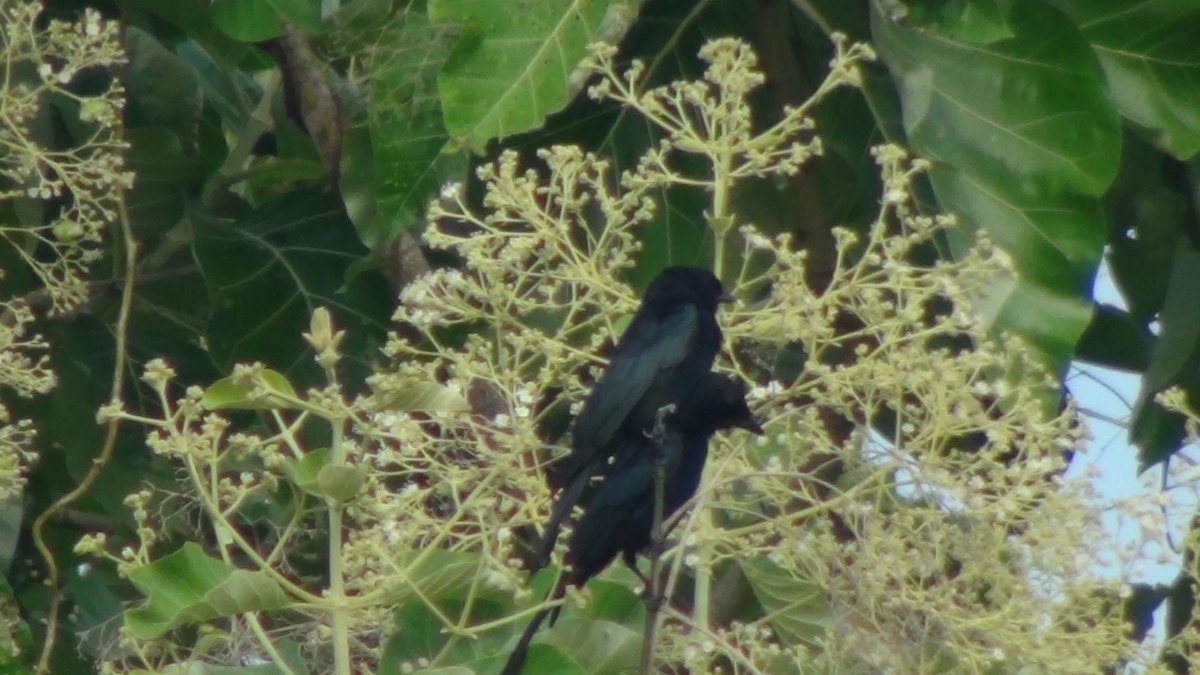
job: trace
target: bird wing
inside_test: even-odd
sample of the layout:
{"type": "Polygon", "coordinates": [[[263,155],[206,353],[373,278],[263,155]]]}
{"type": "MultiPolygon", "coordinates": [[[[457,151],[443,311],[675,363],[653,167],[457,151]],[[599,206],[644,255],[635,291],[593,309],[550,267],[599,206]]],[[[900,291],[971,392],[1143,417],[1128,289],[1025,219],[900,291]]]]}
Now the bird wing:
{"type": "Polygon", "coordinates": [[[572,567],[572,582],[580,586],[605,568],[633,540],[640,540],[645,535],[630,516],[653,499],[653,461],[646,458],[639,458],[622,470],[609,473],[575,526],[568,543],[567,561],[572,567]]]}
{"type": "MultiPolygon", "coordinates": [[[[572,533],[568,546],[567,559],[574,568],[573,583],[582,584],[606,567],[618,553],[627,548],[640,549],[648,541],[653,520],[655,463],[648,446],[641,452],[631,453],[627,461],[610,469],[586,506],[572,533]]],[[[662,447],[664,466],[664,491],[670,494],[680,464],[683,439],[674,433],[668,433],[662,447]]]]}
{"type": "Polygon", "coordinates": [[[621,347],[594,388],[576,421],[573,433],[573,447],[580,454],[579,463],[590,461],[596,449],[607,446],[636,405],[651,386],[660,372],[682,362],[691,348],[700,320],[699,309],[686,303],[659,321],[635,320],[630,327],[633,332],[621,347]]]}

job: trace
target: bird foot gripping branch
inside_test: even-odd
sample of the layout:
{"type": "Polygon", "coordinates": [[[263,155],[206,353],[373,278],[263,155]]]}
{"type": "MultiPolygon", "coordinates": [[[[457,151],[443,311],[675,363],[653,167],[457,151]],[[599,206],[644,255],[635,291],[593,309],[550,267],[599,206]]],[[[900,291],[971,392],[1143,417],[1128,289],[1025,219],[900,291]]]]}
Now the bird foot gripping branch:
{"type": "Polygon", "coordinates": [[[655,423],[650,432],[644,432],[646,438],[650,440],[656,448],[661,448],[663,442],[666,434],[666,417],[675,413],[676,409],[676,404],[672,403],[660,407],[656,412],[655,423]]]}

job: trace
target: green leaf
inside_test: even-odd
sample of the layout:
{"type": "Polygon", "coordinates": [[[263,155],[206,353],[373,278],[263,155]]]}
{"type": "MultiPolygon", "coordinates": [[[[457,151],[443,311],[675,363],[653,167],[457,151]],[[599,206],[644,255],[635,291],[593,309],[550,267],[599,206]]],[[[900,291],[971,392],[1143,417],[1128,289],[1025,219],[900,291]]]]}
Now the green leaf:
{"type": "Polygon", "coordinates": [[[238,569],[207,555],[198,544],[189,541],[178,551],[147,565],[131,570],[128,578],[148,599],[147,604],[125,612],[126,626],[132,635],[140,639],[153,639],[178,626],[254,611],[273,611],[287,608],[293,604],[272,578],[263,573],[238,569]]]}
{"type": "Polygon", "coordinates": [[[94,659],[99,659],[107,652],[126,603],[115,593],[113,589],[127,590],[123,580],[118,579],[115,571],[95,568],[90,565],[78,567],[70,573],[64,591],[73,604],[72,617],[72,627],[78,634],[78,649],[84,654],[94,659]]]}
{"type": "Polygon", "coordinates": [[[1116,182],[1105,200],[1113,230],[1109,242],[1111,248],[1108,259],[1112,277],[1134,318],[1147,324],[1162,310],[1176,251],[1195,218],[1185,166],[1165,160],[1162,152],[1134,134],[1126,133],[1121,171],[1116,182]]]}
{"type": "MultiPolygon", "coordinates": [[[[366,33],[373,36],[379,29],[384,28],[387,22],[393,18],[393,4],[391,0],[342,0],[332,12],[325,12],[325,19],[337,27],[337,30],[353,34],[366,33]]],[[[403,8],[405,12],[416,11],[420,5],[416,3],[410,3],[403,8]]]]}
{"type": "MultiPolygon", "coordinates": [[[[445,182],[465,180],[467,170],[467,152],[453,147],[443,121],[442,103],[437,92],[437,77],[458,38],[459,32],[455,27],[432,25],[424,12],[409,9],[402,19],[388,24],[367,65],[371,85],[368,112],[369,145],[373,150],[372,199],[376,200],[379,212],[388,216],[367,230],[355,219],[365,242],[386,241],[421,222],[427,202],[445,182]]],[[[348,178],[353,184],[355,162],[351,162],[348,178]]]]}
{"type": "MultiPolygon", "coordinates": [[[[1021,336],[1041,359],[1041,365],[1051,372],[1061,375],[1074,354],[1075,346],[1090,322],[1093,309],[1082,291],[1077,295],[1022,279],[1017,281],[997,281],[985,301],[998,304],[998,309],[988,313],[994,314],[993,333],[1011,333],[1021,336]]],[[[1048,414],[1056,413],[1060,393],[1047,391],[1042,399],[1048,414]]]]}
{"type": "Polygon", "coordinates": [[[1111,305],[1103,303],[1097,305],[1087,329],[1080,340],[1076,354],[1078,359],[1106,367],[1135,372],[1142,372],[1149,365],[1154,338],[1141,322],[1135,320],[1129,313],[1111,305]]]}
{"type": "Polygon", "coordinates": [[[397,605],[416,599],[427,598],[440,600],[463,598],[472,587],[481,563],[480,554],[447,551],[438,549],[432,550],[401,550],[394,561],[397,567],[407,571],[407,583],[399,588],[394,596],[389,599],[397,605]],[[420,558],[420,562],[414,567],[410,566],[420,558]]]}
{"type": "Polygon", "coordinates": [[[323,28],[321,17],[321,0],[267,0],[271,6],[275,9],[280,17],[296,25],[306,33],[317,34],[321,32],[323,28]]]}
{"type": "Polygon", "coordinates": [[[630,625],[643,623],[645,612],[645,601],[638,595],[632,591],[629,584],[612,581],[602,578],[595,578],[588,582],[588,588],[591,598],[584,611],[585,616],[630,625]]]}
{"type": "MultiPolygon", "coordinates": [[[[399,609],[396,619],[396,625],[401,627],[388,642],[385,648],[383,661],[395,672],[400,672],[399,663],[407,661],[415,662],[420,658],[433,659],[448,639],[437,616],[427,605],[420,603],[407,603],[399,609]]],[[[389,667],[384,667],[383,672],[389,672],[389,667]]]]}
{"type": "MultiPolygon", "coordinates": [[[[614,673],[636,670],[640,655],[642,632],[620,624],[574,616],[564,616],[544,637],[541,643],[555,648],[568,656],[585,673],[614,673]]],[[[525,672],[552,672],[530,665],[525,672]]],[[[548,653],[542,658],[555,659],[552,654],[548,653]]],[[[530,660],[535,654],[531,648],[530,660]]],[[[576,672],[571,669],[558,672],[576,672]]]]}
{"type": "Polygon", "coordinates": [[[970,228],[982,226],[994,242],[1011,255],[1020,279],[1014,283],[998,283],[980,304],[998,332],[1008,330],[1023,337],[1046,357],[1047,364],[1055,371],[1066,365],[1091,316],[1090,283],[1105,242],[1104,218],[1097,199],[1070,193],[1020,194],[1011,181],[999,174],[980,178],[944,165],[935,165],[929,176],[942,208],[957,215],[970,228]]]}
{"type": "Polygon", "coordinates": [[[375,393],[374,407],[382,410],[433,412],[464,412],[470,410],[469,402],[460,394],[442,385],[432,382],[403,383],[402,388],[395,389],[389,388],[375,393]]]}
{"type": "MultiPolygon", "coordinates": [[[[130,675],[285,675],[285,671],[272,664],[262,664],[251,666],[222,666],[200,662],[190,662],[181,664],[169,664],[160,669],[150,670],[136,670],[130,671],[130,675]]],[[[308,671],[293,669],[293,673],[303,673],[308,671]]]]}
{"type": "Polygon", "coordinates": [[[1000,0],[934,0],[929,2],[916,2],[907,5],[908,12],[907,23],[915,27],[930,28],[933,32],[967,42],[984,44],[1011,37],[1012,33],[1000,0]]]}
{"type": "Polygon", "coordinates": [[[238,64],[251,53],[252,48],[231,38],[215,24],[215,14],[208,3],[200,0],[139,0],[136,8],[164,21],[180,31],[196,40],[204,49],[228,65],[238,64]]]}
{"type": "Polygon", "coordinates": [[[176,53],[189,64],[197,75],[205,104],[210,105],[224,124],[233,129],[243,129],[254,106],[254,102],[259,100],[263,94],[261,86],[253,80],[251,74],[242,69],[230,68],[220,62],[199,41],[189,40],[176,45],[176,53]]]}
{"type": "Polygon", "coordinates": [[[1182,244],[1177,248],[1163,309],[1160,316],[1161,330],[1150,364],[1145,373],[1139,402],[1166,388],[1175,381],[1195,353],[1197,345],[1200,341],[1200,313],[1197,309],[1197,300],[1200,296],[1200,253],[1187,244],[1182,244]]]}
{"type": "MultiPolygon", "coordinates": [[[[343,138],[339,169],[339,191],[346,212],[364,245],[373,250],[382,250],[391,235],[383,224],[376,184],[377,180],[372,136],[365,126],[355,125],[348,128],[343,138]]],[[[364,260],[363,264],[370,267],[375,265],[375,260],[364,260]]],[[[313,163],[319,168],[323,169],[319,164],[313,163]]]]}
{"type": "Polygon", "coordinates": [[[269,195],[273,196],[293,191],[306,184],[311,184],[323,180],[325,173],[324,167],[319,160],[304,158],[283,158],[275,157],[267,161],[256,163],[242,174],[256,196],[269,195]]]}
{"type": "Polygon", "coordinates": [[[739,564],[782,644],[805,644],[819,649],[826,636],[826,629],[830,622],[830,607],[823,591],[818,585],[788,574],[768,559],[761,557],[739,559],[739,564]]]}
{"type": "Polygon", "coordinates": [[[320,493],[340,502],[346,502],[352,500],[360,491],[365,479],[368,467],[364,464],[357,465],[327,465],[320,470],[317,483],[320,493]]]}
{"type": "Polygon", "coordinates": [[[262,369],[252,383],[241,377],[227,377],[215,382],[206,389],[201,404],[208,410],[233,409],[260,410],[295,407],[293,402],[299,397],[284,375],[269,369],[262,369]],[[254,396],[255,392],[265,392],[266,396],[254,396]]]}
{"type": "Polygon", "coordinates": [[[141,236],[165,231],[177,224],[184,214],[188,189],[203,182],[203,163],[197,158],[186,154],[177,133],[165,127],[142,127],[127,130],[126,139],[130,145],[126,158],[127,168],[136,174],[134,186],[127,194],[126,201],[130,217],[141,236]]]}
{"type": "Polygon", "coordinates": [[[304,491],[317,496],[323,496],[319,490],[318,483],[321,470],[329,464],[330,451],[327,447],[310,451],[298,459],[289,461],[284,464],[285,470],[293,483],[304,491]]]}
{"type": "Polygon", "coordinates": [[[177,132],[189,147],[193,147],[197,139],[197,127],[203,102],[200,91],[199,78],[188,62],[167,49],[152,35],[132,25],[126,32],[126,43],[130,61],[125,71],[125,80],[128,90],[129,103],[126,108],[126,119],[136,121],[130,126],[151,125],[166,126],[177,132]]]}
{"type": "Polygon", "coordinates": [[[1031,193],[1068,191],[1091,195],[1102,194],[1115,176],[1120,155],[1119,119],[1109,97],[1105,78],[1094,55],[1075,27],[1056,11],[1035,0],[1014,0],[1009,16],[1014,37],[983,47],[923,31],[907,30],[875,14],[872,25],[882,53],[901,90],[905,127],[910,140],[929,156],[986,180],[1005,171],[1019,181],[1038,178],[1041,184],[1012,186],[1031,193]]]}
{"type": "MultiPolygon", "coordinates": [[[[42,422],[39,432],[40,460],[34,471],[46,474],[45,479],[58,490],[68,490],[74,487],[73,483],[82,480],[92,466],[103,440],[102,426],[80,420],[80,410],[93,409],[110,394],[103,393],[109,388],[104,382],[111,377],[112,361],[115,351],[110,329],[97,318],[86,316],[72,322],[55,322],[47,337],[57,352],[55,369],[58,377],[58,385],[51,397],[41,400],[50,409],[36,418],[42,422]]],[[[108,481],[99,481],[101,487],[108,481]]]]}
{"type": "Polygon", "coordinates": [[[1200,6],[1192,0],[1154,0],[1132,3],[1127,0],[1052,0],[1055,4],[1074,21],[1095,50],[1109,82],[1111,93],[1123,115],[1152,134],[1154,142],[1179,159],[1185,160],[1200,152],[1200,87],[1200,6]]]}
{"type": "Polygon", "coordinates": [[[1177,249],[1160,318],[1161,329],[1143,378],[1138,397],[1132,408],[1131,440],[1141,448],[1140,459],[1144,468],[1163,460],[1178,450],[1182,437],[1179,415],[1164,410],[1152,399],[1155,395],[1173,385],[1178,384],[1194,392],[1200,384],[1200,375],[1195,366],[1200,353],[1200,313],[1196,309],[1196,300],[1200,295],[1200,253],[1189,244],[1182,243],[1177,249]]]}
{"type": "Polygon", "coordinates": [[[469,668],[475,673],[493,673],[498,671],[522,626],[509,622],[473,634],[470,640],[449,639],[442,618],[461,625],[476,625],[495,622],[512,615],[514,608],[511,597],[500,594],[476,602],[465,598],[454,600],[434,600],[437,613],[422,601],[414,601],[401,607],[396,619],[396,625],[401,627],[384,647],[384,656],[380,663],[379,675],[402,675],[410,672],[423,660],[469,668]]]}
{"type": "Polygon", "coordinates": [[[537,642],[530,645],[522,671],[524,673],[535,673],[547,675],[589,675],[589,672],[598,672],[586,670],[577,663],[561,648],[547,643],[537,642]]]}
{"type": "Polygon", "coordinates": [[[346,374],[348,382],[365,374],[385,336],[393,301],[385,280],[376,272],[359,274],[347,283],[347,270],[367,253],[340,205],[331,196],[314,190],[295,191],[265,204],[238,222],[218,221],[200,212],[189,213],[195,224],[194,253],[215,308],[208,320],[207,344],[215,361],[226,370],[235,362],[262,361],[300,382],[317,373],[300,333],[308,327],[312,311],[319,306],[328,307],[338,328],[346,330],[343,365],[353,366],[346,374]]]}
{"type": "MultiPolygon", "coordinates": [[[[1138,474],[1169,458],[1180,449],[1186,438],[1185,420],[1182,415],[1166,410],[1149,397],[1136,412],[1129,434],[1129,441],[1138,448],[1138,474]]],[[[1194,401],[1200,390],[1199,378],[1191,377],[1180,384],[1194,401]]]]}
{"type": "MultiPolygon", "coordinates": [[[[1013,0],[1006,18],[1013,37],[982,45],[927,31],[905,29],[874,11],[871,26],[880,52],[896,79],[901,94],[905,131],[917,153],[935,161],[930,177],[939,203],[969,228],[982,228],[1012,257],[1020,283],[999,285],[980,304],[994,321],[997,332],[1010,331],[1029,340],[1051,372],[1062,373],[1091,316],[1090,289],[1106,240],[1106,225],[1097,199],[1114,179],[1120,156],[1120,121],[1098,63],[1087,42],[1061,12],[1034,0],[1013,0]]],[[[1047,408],[1056,408],[1058,395],[1046,395],[1047,408]]]]}
{"type": "Polygon", "coordinates": [[[548,115],[564,107],[581,85],[576,68],[586,53],[586,45],[598,39],[617,43],[635,14],[639,3],[614,0],[525,0],[503,3],[468,0],[429,0],[429,18],[436,23],[461,24],[464,35],[437,77],[446,126],[452,138],[463,140],[473,151],[482,152],[487,141],[540,127],[548,115]]]}
{"type": "Polygon", "coordinates": [[[280,36],[282,32],[279,16],[269,0],[213,0],[211,11],[212,18],[216,26],[227,35],[242,42],[257,42],[280,36]]]}

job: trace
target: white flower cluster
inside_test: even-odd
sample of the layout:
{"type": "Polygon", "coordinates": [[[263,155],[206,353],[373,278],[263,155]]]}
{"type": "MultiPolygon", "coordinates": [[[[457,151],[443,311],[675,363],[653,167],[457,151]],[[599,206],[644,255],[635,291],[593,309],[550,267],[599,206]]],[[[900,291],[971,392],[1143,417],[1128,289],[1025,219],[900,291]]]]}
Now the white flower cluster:
{"type": "Polygon", "coordinates": [[[0,25],[4,25],[5,37],[0,54],[11,72],[17,72],[19,64],[29,63],[38,74],[38,82],[28,82],[19,77],[5,78],[0,88],[6,122],[0,132],[0,178],[11,188],[0,190],[0,200],[21,196],[43,200],[62,197],[63,208],[54,221],[21,228],[0,222],[0,237],[13,238],[13,248],[41,281],[49,293],[56,311],[67,311],[87,298],[85,279],[88,267],[100,257],[99,245],[103,229],[117,218],[120,193],[132,186],[133,174],[125,169],[123,155],[127,147],[120,135],[121,111],[124,105],[124,92],[115,74],[106,90],[93,95],[80,95],[69,87],[78,73],[91,69],[112,69],[126,61],[116,22],[104,21],[94,9],[85,10],[83,20],[75,24],[53,19],[40,26],[41,2],[0,2],[0,25]],[[47,147],[34,131],[33,121],[53,95],[67,106],[75,106],[81,122],[92,132],[72,148],[47,147]],[[30,254],[35,249],[24,239],[32,236],[56,254],[50,261],[30,254]]]}

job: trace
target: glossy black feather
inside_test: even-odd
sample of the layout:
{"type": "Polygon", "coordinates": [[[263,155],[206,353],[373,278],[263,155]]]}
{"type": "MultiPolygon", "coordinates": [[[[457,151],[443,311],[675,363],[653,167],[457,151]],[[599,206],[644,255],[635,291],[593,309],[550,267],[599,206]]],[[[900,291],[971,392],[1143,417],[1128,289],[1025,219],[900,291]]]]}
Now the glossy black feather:
{"type": "Polygon", "coordinates": [[[691,267],[668,267],[649,284],[642,302],[619,341],[608,366],[586,401],[576,420],[572,433],[572,453],[557,465],[554,477],[556,487],[568,484],[579,474],[593,468],[597,460],[612,456],[611,445],[619,432],[643,432],[652,427],[659,407],[676,402],[696,386],[709,370],[721,346],[722,335],[715,318],[716,307],[726,298],[719,281],[709,271],[691,267]]]}
{"type": "MultiPolygon", "coordinates": [[[[656,450],[661,454],[664,465],[664,519],[671,516],[690,500],[697,490],[706,460],[709,439],[719,429],[741,427],[760,435],[763,431],[746,406],[744,383],[713,373],[704,373],[697,386],[679,401],[676,413],[666,418],[661,447],[645,436],[625,438],[619,451],[625,453],[624,460],[612,466],[590,498],[569,542],[567,561],[571,568],[568,574],[561,576],[549,595],[550,600],[562,599],[567,583],[581,585],[609,565],[619,552],[630,561],[649,545],[654,516],[656,450]]],[[[516,675],[520,673],[532,639],[546,618],[557,614],[557,608],[547,608],[536,613],[509,657],[500,675],[516,675]]]]}
{"type": "MultiPolygon", "coordinates": [[[[629,561],[649,545],[654,513],[654,449],[646,438],[642,451],[634,453],[608,471],[586,506],[570,537],[566,561],[572,568],[571,582],[579,586],[608,566],[619,552],[629,561]]],[[[691,499],[697,490],[706,460],[710,436],[721,429],[739,427],[761,433],[746,404],[744,384],[724,376],[709,373],[699,387],[680,403],[678,413],[669,419],[661,447],[665,479],[663,509],[664,519],[668,518],[691,499]]]]}
{"type": "Polygon", "coordinates": [[[588,396],[571,432],[571,453],[553,466],[549,482],[559,493],[533,559],[532,572],[546,565],[563,523],[587,488],[587,482],[606,468],[608,460],[636,450],[646,431],[653,427],[660,407],[676,403],[697,384],[711,367],[721,347],[721,330],[716,323],[716,306],[727,299],[720,282],[709,270],[689,267],[669,267],[653,278],[604,371],[588,396]]]}
{"type": "Polygon", "coordinates": [[[611,457],[620,459],[638,449],[646,431],[653,427],[659,408],[676,403],[702,381],[720,349],[722,336],[714,314],[719,303],[728,300],[718,279],[705,269],[686,267],[668,267],[651,282],[636,313],[618,343],[609,364],[585,402],[572,430],[572,452],[553,466],[550,484],[560,492],[543,535],[532,569],[540,568],[547,562],[561,526],[586,489],[589,480],[603,471],[611,457]]]}

